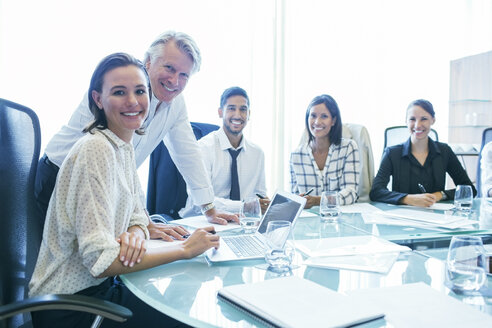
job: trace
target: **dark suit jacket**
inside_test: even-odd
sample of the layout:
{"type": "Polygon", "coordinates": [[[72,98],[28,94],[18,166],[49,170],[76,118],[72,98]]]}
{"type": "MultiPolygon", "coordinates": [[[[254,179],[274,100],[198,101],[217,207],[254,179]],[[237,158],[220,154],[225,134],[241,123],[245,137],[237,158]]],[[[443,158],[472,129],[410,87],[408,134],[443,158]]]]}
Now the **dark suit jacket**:
{"type": "MultiPolygon", "coordinates": [[[[375,201],[396,204],[410,192],[410,167],[411,143],[410,138],[404,143],[386,148],[377,174],[373,182],[370,194],[370,200],[375,201]],[[392,177],[392,191],[386,189],[391,175],[392,177]]],[[[463,168],[457,157],[448,145],[440,142],[436,142],[429,138],[429,147],[430,151],[434,151],[436,155],[431,163],[434,186],[437,190],[426,190],[430,193],[438,191],[444,191],[449,199],[454,199],[455,189],[445,190],[446,171],[451,177],[455,185],[471,185],[475,197],[477,192],[466,172],[463,168]]]]}
{"type": "MultiPolygon", "coordinates": [[[[147,197],[147,207],[149,214],[160,214],[169,220],[180,219],[178,211],[185,206],[188,195],[187,194],[186,184],[178,169],[172,160],[166,146],[161,142],[152,153],[150,157],[148,186],[147,197]]],[[[220,127],[213,124],[190,122],[191,126],[197,140],[211,132],[216,130],[220,127]]]]}

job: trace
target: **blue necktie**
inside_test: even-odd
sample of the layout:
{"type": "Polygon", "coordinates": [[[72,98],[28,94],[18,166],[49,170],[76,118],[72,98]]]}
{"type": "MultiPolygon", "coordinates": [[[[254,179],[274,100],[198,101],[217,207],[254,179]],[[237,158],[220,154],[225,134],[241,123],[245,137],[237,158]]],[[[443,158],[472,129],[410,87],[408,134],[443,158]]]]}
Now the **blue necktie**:
{"type": "Polygon", "coordinates": [[[231,166],[231,182],[230,199],[233,200],[240,200],[240,191],[238,178],[237,161],[237,157],[239,154],[242,148],[241,148],[237,150],[233,150],[232,148],[228,150],[231,156],[232,161],[231,166]]]}

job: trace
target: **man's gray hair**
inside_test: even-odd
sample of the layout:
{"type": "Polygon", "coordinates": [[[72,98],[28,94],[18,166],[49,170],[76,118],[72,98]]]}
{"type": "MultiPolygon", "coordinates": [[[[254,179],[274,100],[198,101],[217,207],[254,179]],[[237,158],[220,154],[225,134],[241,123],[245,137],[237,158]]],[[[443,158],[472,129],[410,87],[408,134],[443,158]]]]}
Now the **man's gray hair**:
{"type": "Polygon", "coordinates": [[[178,49],[189,55],[193,62],[192,74],[197,72],[200,70],[201,62],[201,56],[200,51],[194,40],[188,35],[186,33],[173,31],[167,31],[156,37],[158,38],[154,41],[146,52],[144,58],[144,64],[146,64],[149,60],[152,61],[161,56],[163,47],[170,41],[174,41],[178,49]]]}

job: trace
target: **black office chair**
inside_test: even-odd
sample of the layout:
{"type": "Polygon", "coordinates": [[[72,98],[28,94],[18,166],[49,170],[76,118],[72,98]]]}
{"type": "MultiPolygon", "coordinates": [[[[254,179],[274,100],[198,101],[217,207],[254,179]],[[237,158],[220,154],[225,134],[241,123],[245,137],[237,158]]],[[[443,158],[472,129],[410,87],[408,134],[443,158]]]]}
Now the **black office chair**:
{"type": "Polygon", "coordinates": [[[481,184],[481,168],[482,150],[487,143],[491,141],[492,141],[492,127],[489,127],[484,130],[482,134],[482,140],[478,158],[477,169],[476,180],[477,186],[477,190],[478,192],[477,197],[482,197],[481,184]]]}
{"type": "MultiPolygon", "coordinates": [[[[180,219],[178,211],[186,205],[187,196],[186,183],[171,158],[167,148],[162,141],[152,153],[150,157],[148,186],[147,197],[147,209],[150,214],[159,214],[168,220],[180,219]]],[[[212,124],[191,122],[191,126],[197,140],[211,132],[217,130],[219,126],[212,124]]]]}
{"type": "MultiPolygon", "coordinates": [[[[407,126],[394,126],[385,129],[384,138],[384,145],[383,150],[390,146],[396,145],[405,142],[409,137],[409,131],[407,126]]],[[[433,129],[429,133],[429,137],[435,141],[439,141],[437,131],[433,129]]]]}
{"type": "Polygon", "coordinates": [[[42,310],[71,310],[88,312],[97,315],[93,327],[97,327],[105,317],[122,323],[133,314],[126,308],[116,304],[86,296],[72,295],[49,295],[31,298],[27,298],[28,286],[36,261],[42,237],[43,226],[39,217],[39,213],[34,197],[34,180],[39,156],[41,140],[39,120],[34,112],[28,108],[0,98],[0,207],[1,211],[0,248],[2,256],[0,267],[0,328],[13,327],[29,327],[31,323],[30,312],[42,310]]]}

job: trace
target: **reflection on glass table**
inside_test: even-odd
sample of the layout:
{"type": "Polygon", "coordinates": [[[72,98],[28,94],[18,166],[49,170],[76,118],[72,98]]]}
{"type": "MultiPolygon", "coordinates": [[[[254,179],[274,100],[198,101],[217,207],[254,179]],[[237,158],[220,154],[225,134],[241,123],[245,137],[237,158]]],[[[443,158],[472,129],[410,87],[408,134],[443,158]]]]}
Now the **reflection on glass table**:
{"type": "MultiPolygon", "coordinates": [[[[477,234],[483,237],[488,237],[492,236],[492,200],[483,198],[481,199],[474,199],[472,209],[470,213],[462,213],[452,210],[432,210],[415,207],[405,206],[398,206],[387,204],[374,202],[370,204],[380,210],[386,212],[402,209],[415,211],[423,215],[431,213],[440,214],[444,214],[449,217],[461,217],[471,221],[474,225],[454,229],[450,229],[418,226],[418,225],[413,226],[402,223],[398,226],[394,219],[392,224],[367,223],[362,213],[342,213],[339,223],[388,240],[417,249],[447,247],[452,236],[456,234],[477,234]]],[[[312,208],[313,214],[318,209],[312,208]]]]}
{"type": "MultiPolygon", "coordinates": [[[[165,313],[194,327],[261,327],[261,324],[227,304],[217,300],[217,293],[222,287],[237,284],[257,282],[282,276],[293,275],[305,278],[336,291],[343,292],[361,289],[394,286],[422,281],[436,290],[467,302],[485,312],[491,313],[491,307],[487,300],[466,299],[454,294],[445,286],[445,261],[415,252],[403,252],[387,274],[347,270],[338,270],[303,266],[303,256],[298,252],[294,261],[297,268],[288,272],[276,273],[258,268],[258,264],[266,263],[262,260],[248,261],[238,261],[225,264],[210,265],[203,256],[190,260],[176,262],[140,272],[124,275],[122,279],[132,292],[148,304],[165,313]]],[[[384,327],[389,325],[383,318],[362,327],[384,327]]]]}
{"type": "Polygon", "coordinates": [[[485,245],[485,250],[487,257],[487,262],[489,265],[487,277],[484,286],[478,291],[468,291],[452,290],[450,282],[446,280],[447,269],[446,264],[446,260],[448,256],[449,248],[443,248],[429,249],[424,251],[418,252],[424,256],[428,256],[430,261],[432,259],[441,261],[444,268],[444,284],[448,289],[450,295],[480,310],[480,311],[488,313],[492,315],[492,277],[490,267],[490,257],[492,254],[492,245],[485,245]]]}

